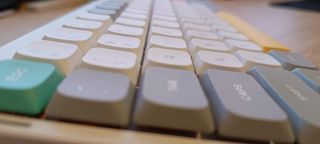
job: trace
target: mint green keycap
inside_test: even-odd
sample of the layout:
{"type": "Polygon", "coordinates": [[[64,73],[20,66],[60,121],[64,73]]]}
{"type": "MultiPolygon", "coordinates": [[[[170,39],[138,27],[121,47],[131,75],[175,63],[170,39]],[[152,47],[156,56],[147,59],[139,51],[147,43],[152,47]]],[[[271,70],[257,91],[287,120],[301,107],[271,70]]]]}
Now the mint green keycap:
{"type": "Polygon", "coordinates": [[[29,115],[36,115],[40,113],[44,109],[51,97],[55,91],[58,84],[63,78],[62,74],[59,74],[53,65],[42,63],[33,62],[20,60],[8,60],[4,61],[0,61],[0,111],[11,112],[29,115]]]}

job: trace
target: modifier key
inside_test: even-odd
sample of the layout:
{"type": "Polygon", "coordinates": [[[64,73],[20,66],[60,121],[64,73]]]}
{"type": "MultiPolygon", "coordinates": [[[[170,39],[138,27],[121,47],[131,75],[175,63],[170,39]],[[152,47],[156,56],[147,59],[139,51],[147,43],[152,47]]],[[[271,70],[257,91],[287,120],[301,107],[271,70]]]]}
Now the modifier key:
{"type": "Polygon", "coordinates": [[[299,143],[314,143],[320,141],[320,116],[318,112],[320,108],[320,95],[314,91],[298,78],[289,71],[283,69],[267,67],[257,66],[248,72],[256,78],[256,79],[272,97],[287,113],[289,117],[294,128],[296,138],[299,143]]]}
{"type": "Polygon", "coordinates": [[[247,74],[238,72],[233,72],[221,70],[210,69],[201,77],[201,81],[206,91],[215,111],[217,122],[218,133],[223,136],[245,139],[249,139],[263,141],[267,141],[271,140],[277,142],[282,142],[289,143],[294,141],[294,137],[290,123],[288,118],[284,111],[278,106],[256,81],[253,77],[247,74]]]}

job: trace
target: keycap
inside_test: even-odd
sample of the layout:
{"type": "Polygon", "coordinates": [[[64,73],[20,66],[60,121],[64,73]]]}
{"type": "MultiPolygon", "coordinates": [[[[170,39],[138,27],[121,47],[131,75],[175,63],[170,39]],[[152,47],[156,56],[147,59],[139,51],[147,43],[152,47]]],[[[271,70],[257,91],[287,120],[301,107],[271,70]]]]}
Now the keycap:
{"type": "Polygon", "coordinates": [[[258,66],[249,71],[249,72],[264,88],[281,107],[285,110],[289,117],[293,126],[295,133],[296,139],[298,143],[312,143],[320,140],[319,136],[320,132],[320,118],[316,110],[320,108],[319,101],[320,103],[320,95],[314,91],[298,78],[289,71],[282,69],[268,67],[258,66]]]}
{"type": "Polygon", "coordinates": [[[265,52],[267,52],[271,50],[282,50],[287,51],[290,49],[275,40],[271,37],[253,27],[241,19],[234,15],[226,12],[218,12],[217,15],[222,18],[226,21],[228,22],[235,28],[248,37],[254,42],[263,48],[265,52]]]}
{"type": "Polygon", "coordinates": [[[144,67],[142,68],[146,69],[147,67],[156,66],[160,66],[179,69],[189,70],[193,71],[193,67],[190,55],[186,52],[182,51],[173,50],[158,48],[150,48],[147,53],[144,59],[144,67]]]}
{"type": "Polygon", "coordinates": [[[244,35],[239,33],[230,32],[222,31],[218,31],[217,33],[218,37],[219,35],[222,41],[223,39],[223,41],[227,39],[233,39],[238,40],[249,41],[250,39],[244,35]]]}
{"type": "Polygon", "coordinates": [[[177,22],[177,18],[173,16],[166,16],[155,14],[153,14],[152,19],[157,20],[169,21],[173,22],[177,22]]]}
{"type": "Polygon", "coordinates": [[[55,95],[51,101],[46,109],[45,113],[47,117],[62,119],[79,121],[84,122],[88,122],[98,124],[108,125],[127,126],[129,122],[131,108],[133,96],[133,88],[131,83],[128,77],[124,75],[108,72],[103,72],[85,69],[78,69],[68,76],[59,86],[55,95]]]}
{"type": "Polygon", "coordinates": [[[205,24],[205,21],[201,20],[203,19],[198,19],[186,18],[184,17],[179,19],[180,23],[180,24],[187,23],[201,24],[205,24]]]}
{"type": "Polygon", "coordinates": [[[41,40],[30,43],[26,47],[19,49],[16,53],[14,57],[16,59],[22,59],[41,62],[54,64],[58,70],[65,75],[68,75],[70,72],[74,70],[79,63],[83,55],[80,49],[76,45],[64,43],[48,41],[44,40],[41,40]]]}
{"type": "Polygon", "coordinates": [[[117,16],[116,14],[118,13],[114,10],[110,10],[95,8],[88,10],[89,14],[90,13],[104,15],[109,15],[114,21],[117,16]]]}
{"type": "Polygon", "coordinates": [[[164,36],[156,35],[152,35],[150,38],[149,44],[149,48],[154,47],[164,48],[169,49],[182,50],[186,51],[187,50],[187,46],[185,41],[183,39],[179,38],[168,37],[164,36]]]}
{"type": "Polygon", "coordinates": [[[273,100],[256,81],[252,76],[244,73],[227,71],[214,69],[209,69],[200,79],[200,80],[205,90],[208,95],[208,99],[211,101],[217,122],[217,128],[218,134],[228,137],[265,141],[270,141],[288,143],[292,143],[294,140],[294,136],[289,119],[286,114],[273,100]]]}
{"type": "Polygon", "coordinates": [[[275,59],[269,55],[264,53],[256,52],[241,50],[239,52],[238,50],[235,54],[240,60],[244,65],[246,70],[248,70],[254,66],[257,65],[261,65],[273,67],[281,68],[281,64],[275,59]]]}
{"type": "Polygon", "coordinates": [[[220,52],[214,52],[201,50],[196,53],[195,54],[193,57],[193,61],[195,69],[198,75],[200,75],[204,74],[207,70],[212,68],[219,69],[227,70],[232,71],[236,71],[240,72],[244,71],[244,66],[239,59],[235,56],[231,54],[220,52]]]}
{"type": "Polygon", "coordinates": [[[190,30],[188,29],[193,30],[206,31],[210,31],[211,29],[209,26],[196,24],[190,23],[185,23],[182,25],[182,29],[185,31],[190,30]]]}
{"type": "Polygon", "coordinates": [[[122,17],[118,17],[115,21],[115,23],[125,25],[131,26],[142,27],[144,28],[146,26],[146,22],[142,20],[138,20],[122,17]]]}
{"type": "Polygon", "coordinates": [[[269,54],[270,55],[274,58],[278,60],[282,65],[282,67],[288,70],[293,70],[295,68],[304,68],[313,69],[317,69],[317,67],[308,60],[300,55],[299,54],[287,52],[277,51],[273,50],[275,51],[270,51],[269,54]]]}
{"type": "Polygon", "coordinates": [[[166,16],[170,16],[175,17],[176,16],[174,12],[162,11],[155,11],[154,9],[153,14],[154,14],[166,16]]]}
{"type": "Polygon", "coordinates": [[[0,111],[10,112],[28,115],[37,115],[41,113],[46,106],[48,102],[51,98],[55,91],[57,86],[63,78],[62,74],[57,71],[53,65],[49,64],[28,61],[20,60],[5,60],[0,62],[0,100],[0,111]]]}
{"type": "Polygon", "coordinates": [[[137,57],[134,53],[123,51],[109,49],[103,48],[91,48],[82,59],[82,61],[80,65],[81,68],[85,68],[95,70],[120,73],[127,75],[131,81],[134,85],[136,84],[139,70],[139,66],[137,66],[137,57]]]}
{"type": "Polygon", "coordinates": [[[206,39],[211,40],[219,40],[219,37],[215,34],[213,32],[207,31],[190,30],[189,31],[188,29],[185,33],[185,38],[188,42],[189,41],[194,38],[206,39]]]}
{"type": "Polygon", "coordinates": [[[183,38],[183,34],[182,34],[181,30],[178,29],[168,28],[156,26],[152,26],[150,29],[150,34],[149,34],[150,36],[155,35],[159,35],[168,36],[172,37],[183,38]]]}
{"type": "Polygon", "coordinates": [[[141,47],[141,41],[137,38],[130,37],[117,35],[111,34],[103,34],[98,41],[98,47],[109,48],[109,49],[122,50],[129,51],[134,53],[137,55],[142,55],[140,54],[142,50],[141,47]]]}
{"type": "Polygon", "coordinates": [[[132,8],[127,8],[126,7],[125,12],[132,13],[141,14],[148,15],[149,12],[145,10],[141,10],[132,8]]]}
{"type": "Polygon", "coordinates": [[[96,8],[108,10],[116,10],[116,11],[120,9],[122,7],[120,5],[116,5],[111,3],[107,4],[102,5],[102,4],[96,6],[96,8]]]}
{"type": "Polygon", "coordinates": [[[101,22],[85,20],[77,19],[73,19],[73,20],[66,22],[63,26],[68,28],[72,28],[82,30],[86,30],[90,31],[95,35],[101,35],[106,29],[106,27],[103,27],[103,23],[101,22]]]}
{"type": "Polygon", "coordinates": [[[123,17],[134,19],[141,20],[147,20],[148,19],[147,15],[142,14],[138,14],[126,12],[124,12],[120,15],[123,17]]]}
{"type": "Polygon", "coordinates": [[[294,74],[306,83],[307,85],[320,94],[320,71],[316,70],[313,70],[301,68],[297,68],[292,71],[293,75],[294,74]]]}
{"type": "Polygon", "coordinates": [[[191,41],[189,43],[189,51],[191,55],[193,55],[197,52],[201,50],[217,51],[224,52],[229,52],[232,50],[228,47],[222,42],[218,41],[202,39],[194,38],[195,39],[191,39],[191,41]]]}
{"type": "Polygon", "coordinates": [[[151,24],[154,26],[158,26],[162,27],[173,28],[179,29],[180,28],[179,23],[175,22],[164,21],[160,20],[152,20],[151,24]]]}
{"type": "Polygon", "coordinates": [[[105,26],[107,26],[111,24],[113,22],[111,17],[107,15],[103,15],[88,13],[82,13],[78,15],[77,18],[87,20],[102,22],[105,26]]]}
{"type": "Polygon", "coordinates": [[[113,34],[117,34],[126,36],[130,36],[138,38],[141,40],[144,39],[144,30],[141,28],[129,26],[127,26],[116,24],[112,24],[108,29],[108,33],[113,34]]]}
{"type": "Polygon", "coordinates": [[[238,30],[228,25],[214,24],[215,25],[211,25],[211,30],[215,32],[219,31],[234,32],[238,32],[238,30]]]}
{"type": "Polygon", "coordinates": [[[60,42],[69,43],[74,44],[81,48],[82,52],[84,53],[88,51],[90,47],[94,45],[94,37],[92,32],[84,30],[80,30],[68,28],[57,28],[55,29],[50,31],[45,34],[43,38],[45,40],[60,42]]]}
{"type": "Polygon", "coordinates": [[[254,43],[247,41],[238,40],[226,39],[225,42],[233,51],[241,50],[245,50],[254,51],[261,52],[264,50],[261,47],[254,43]]]}
{"type": "Polygon", "coordinates": [[[162,128],[182,130],[206,132],[212,132],[214,128],[212,115],[210,111],[209,104],[205,95],[195,74],[189,71],[180,70],[157,67],[149,67],[145,72],[142,78],[136,105],[133,119],[136,124],[140,126],[157,127],[162,128]]]}

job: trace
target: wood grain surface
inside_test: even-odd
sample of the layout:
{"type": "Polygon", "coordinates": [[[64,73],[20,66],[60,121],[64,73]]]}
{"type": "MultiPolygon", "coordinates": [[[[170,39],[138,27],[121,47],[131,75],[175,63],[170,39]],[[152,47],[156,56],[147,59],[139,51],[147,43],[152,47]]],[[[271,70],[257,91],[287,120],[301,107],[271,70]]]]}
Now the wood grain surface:
{"type": "Polygon", "coordinates": [[[320,68],[320,13],[287,8],[270,6],[270,0],[212,0],[215,5],[217,10],[225,11],[230,12],[235,15],[241,18],[251,25],[273,37],[275,39],[287,46],[294,52],[299,53],[310,60],[320,68]]]}

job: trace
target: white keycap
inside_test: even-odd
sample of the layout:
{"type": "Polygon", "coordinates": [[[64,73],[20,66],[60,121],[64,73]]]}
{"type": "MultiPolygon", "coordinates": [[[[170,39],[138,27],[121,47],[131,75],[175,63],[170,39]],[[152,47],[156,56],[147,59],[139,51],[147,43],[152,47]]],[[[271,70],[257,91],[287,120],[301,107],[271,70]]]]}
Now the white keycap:
{"type": "Polygon", "coordinates": [[[73,28],[82,30],[86,30],[90,31],[95,35],[100,35],[106,30],[103,26],[103,23],[102,22],[94,21],[84,20],[78,19],[74,19],[72,20],[67,22],[62,26],[69,28],[73,28]]]}
{"type": "Polygon", "coordinates": [[[188,23],[199,24],[201,25],[202,23],[202,25],[205,24],[205,21],[201,19],[196,19],[186,18],[182,18],[178,21],[180,21],[180,24],[188,23]]]}
{"type": "Polygon", "coordinates": [[[143,69],[146,69],[147,67],[154,66],[160,66],[174,68],[188,70],[193,70],[193,67],[190,55],[186,52],[183,51],[171,50],[159,48],[150,48],[148,51],[144,60],[144,65],[143,69]]]}
{"type": "Polygon", "coordinates": [[[152,19],[157,20],[169,21],[173,22],[177,22],[177,18],[175,17],[169,16],[165,16],[154,14],[152,17],[152,19]]]}
{"type": "Polygon", "coordinates": [[[184,31],[186,31],[190,29],[194,30],[207,31],[211,31],[211,28],[210,27],[206,25],[202,25],[190,23],[184,23],[182,27],[184,31]]]}
{"type": "Polygon", "coordinates": [[[145,10],[135,9],[131,8],[127,8],[127,10],[126,8],[124,12],[132,13],[137,14],[149,15],[148,14],[149,12],[145,10]]]}
{"type": "Polygon", "coordinates": [[[68,28],[58,28],[48,32],[45,34],[43,39],[46,40],[61,42],[74,44],[81,48],[81,49],[84,53],[88,51],[90,47],[92,47],[94,44],[94,37],[92,32],[84,30],[80,30],[68,28]]]}
{"type": "Polygon", "coordinates": [[[56,66],[57,69],[65,75],[67,75],[71,72],[73,71],[80,61],[82,56],[82,53],[80,49],[76,45],[72,44],[56,42],[43,40],[39,40],[31,43],[25,47],[18,50],[13,58],[18,59],[22,59],[36,61],[41,62],[50,63],[56,66]]]}
{"type": "Polygon", "coordinates": [[[165,16],[172,16],[172,17],[176,16],[174,12],[158,11],[154,11],[153,14],[155,14],[165,16]]]}
{"type": "Polygon", "coordinates": [[[98,47],[102,47],[107,48],[118,50],[123,50],[135,53],[136,55],[140,56],[142,51],[141,45],[141,41],[137,38],[130,37],[117,35],[111,34],[103,34],[99,39],[97,43],[98,43],[98,47]]]}
{"type": "Polygon", "coordinates": [[[212,31],[216,32],[219,31],[236,32],[238,32],[238,30],[230,26],[216,25],[212,25],[211,27],[212,31]]]}
{"type": "Polygon", "coordinates": [[[248,70],[254,66],[257,65],[261,65],[275,67],[281,67],[281,64],[275,59],[271,56],[265,53],[240,50],[241,51],[237,51],[235,54],[241,61],[245,66],[245,69],[248,70]]]}
{"type": "Polygon", "coordinates": [[[222,31],[218,31],[217,33],[219,37],[223,40],[230,39],[240,40],[249,41],[249,38],[244,35],[239,33],[229,32],[222,31]]]}
{"type": "Polygon", "coordinates": [[[178,28],[176,29],[180,28],[179,24],[176,22],[172,22],[157,20],[152,20],[152,26],[158,26],[170,28],[178,28]]]}
{"type": "Polygon", "coordinates": [[[152,35],[150,39],[148,48],[154,47],[165,48],[169,49],[182,50],[186,51],[187,50],[187,46],[185,41],[183,39],[179,38],[168,37],[157,35],[152,35]]]}
{"type": "Polygon", "coordinates": [[[252,42],[247,41],[237,40],[227,39],[226,41],[225,39],[225,43],[234,51],[239,50],[245,50],[256,51],[260,51],[260,52],[264,50],[259,46],[256,44],[252,42]]]}
{"type": "Polygon", "coordinates": [[[208,17],[207,21],[205,21],[209,24],[214,25],[229,26],[230,26],[230,24],[218,17],[213,17],[215,18],[211,17],[208,17]]]}
{"type": "Polygon", "coordinates": [[[187,30],[185,33],[185,38],[188,42],[189,41],[193,38],[198,38],[212,40],[219,40],[219,38],[215,33],[208,31],[209,32],[204,31],[192,30],[187,30]]]}
{"type": "Polygon", "coordinates": [[[87,20],[89,20],[101,22],[105,25],[109,25],[113,22],[111,17],[107,15],[103,15],[88,13],[81,13],[83,14],[79,14],[77,17],[77,18],[87,20]]]}
{"type": "Polygon", "coordinates": [[[232,50],[228,47],[223,42],[219,41],[209,40],[202,39],[198,39],[194,38],[189,43],[189,51],[191,54],[192,55],[198,51],[202,50],[217,51],[225,52],[229,52],[232,50]]]}
{"type": "MultiPolygon", "coordinates": [[[[133,9],[137,10],[148,11],[149,13],[150,9],[149,7],[145,7],[139,6],[130,5],[126,8],[129,9],[133,9]]],[[[135,14],[136,14],[136,13],[135,12],[135,14]]]]}
{"type": "Polygon", "coordinates": [[[156,35],[160,35],[173,37],[182,38],[183,36],[183,35],[180,29],[165,28],[165,27],[152,26],[150,32],[149,36],[156,35]]]}
{"type": "Polygon", "coordinates": [[[194,55],[193,60],[193,61],[195,68],[195,69],[198,75],[203,75],[207,70],[212,68],[216,69],[220,69],[232,71],[237,71],[242,72],[244,67],[244,66],[239,59],[235,56],[231,54],[227,53],[219,52],[203,51],[199,51],[194,55]]]}
{"type": "Polygon", "coordinates": [[[143,20],[138,20],[122,17],[118,17],[115,21],[115,23],[124,25],[133,26],[140,27],[144,27],[146,26],[146,22],[143,20]]]}
{"type": "Polygon", "coordinates": [[[130,26],[126,26],[117,24],[113,24],[108,28],[107,32],[113,34],[117,34],[126,36],[130,36],[138,38],[141,40],[144,39],[144,32],[142,28],[134,27],[130,26]]]}
{"type": "Polygon", "coordinates": [[[82,59],[82,61],[80,65],[81,68],[86,68],[96,70],[114,72],[119,73],[126,74],[134,85],[136,84],[139,70],[139,66],[137,64],[137,58],[135,54],[130,52],[121,51],[103,48],[91,48],[82,59]]]}
{"type": "Polygon", "coordinates": [[[135,19],[140,20],[147,20],[148,19],[147,15],[140,14],[136,14],[127,12],[124,12],[120,15],[123,17],[135,19]]]}

